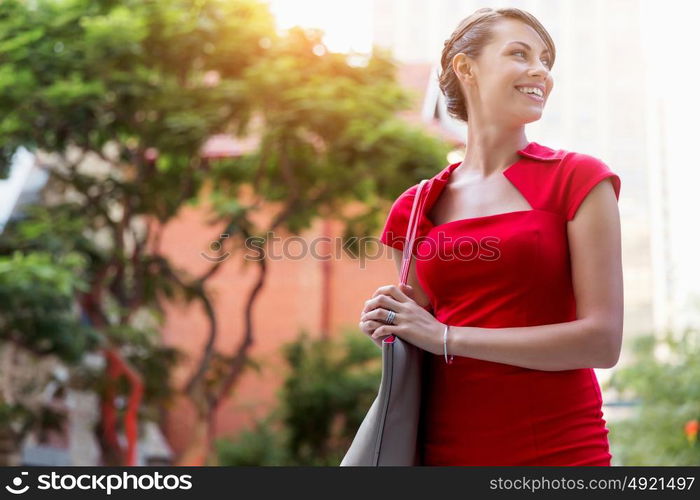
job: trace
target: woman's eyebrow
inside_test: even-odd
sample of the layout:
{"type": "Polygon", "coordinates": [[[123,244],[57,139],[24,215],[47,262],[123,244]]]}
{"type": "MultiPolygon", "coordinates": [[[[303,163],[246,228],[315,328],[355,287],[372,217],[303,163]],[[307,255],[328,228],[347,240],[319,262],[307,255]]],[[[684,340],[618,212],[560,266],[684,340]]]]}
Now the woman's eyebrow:
{"type": "MultiPolygon", "coordinates": [[[[524,42],[520,41],[512,41],[507,44],[517,43],[521,44],[527,48],[528,50],[532,50],[531,46],[524,42]]],[[[544,48],[543,53],[548,53],[550,52],[549,49],[544,48]]]]}

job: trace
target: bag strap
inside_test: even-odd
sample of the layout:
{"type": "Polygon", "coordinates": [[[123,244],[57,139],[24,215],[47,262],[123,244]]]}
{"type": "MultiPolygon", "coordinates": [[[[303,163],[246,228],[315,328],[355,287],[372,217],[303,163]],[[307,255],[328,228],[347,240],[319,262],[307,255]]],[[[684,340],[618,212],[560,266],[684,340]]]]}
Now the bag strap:
{"type": "MultiPolygon", "coordinates": [[[[407,237],[404,245],[400,278],[400,283],[405,284],[407,283],[410,266],[412,259],[412,250],[416,232],[420,219],[425,201],[423,194],[425,186],[429,179],[425,179],[420,182],[415,195],[407,228],[407,237]]],[[[396,338],[395,335],[390,335],[384,338],[383,343],[389,344],[393,344],[396,338]]]]}
{"type": "Polygon", "coordinates": [[[400,275],[400,284],[406,284],[407,282],[412,258],[415,235],[420,222],[423,209],[425,203],[424,188],[429,179],[423,179],[418,186],[414,199],[407,229],[407,237],[404,245],[401,272],[400,275]]]}

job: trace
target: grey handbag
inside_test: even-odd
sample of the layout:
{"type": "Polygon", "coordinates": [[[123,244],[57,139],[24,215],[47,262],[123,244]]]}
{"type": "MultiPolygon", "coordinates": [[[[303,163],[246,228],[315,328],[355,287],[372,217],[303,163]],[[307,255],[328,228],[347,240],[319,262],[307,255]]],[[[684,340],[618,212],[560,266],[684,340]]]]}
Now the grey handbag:
{"type": "MultiPolygon", "coordinates": [[[[361,424],[340,466],[407,466],[420,465],[419,426],[421,411],[422,369],[425,351],[393,335],[385,338],[382,344],[382,374],[378,394],[361,424]]],[[[424,188],[428,180],[424,179],[420,183],[416,192],[407,229],[407,238],[404,246],[400,282],[406,284],[408,277],[416,231],[424,205],[424,188]]]]}

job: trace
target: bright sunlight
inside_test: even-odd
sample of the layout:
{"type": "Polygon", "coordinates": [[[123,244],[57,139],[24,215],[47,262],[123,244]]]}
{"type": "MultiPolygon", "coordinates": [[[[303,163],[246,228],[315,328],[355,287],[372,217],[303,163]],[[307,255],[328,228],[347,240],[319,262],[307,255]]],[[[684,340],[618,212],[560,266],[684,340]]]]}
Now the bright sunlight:
{"type": "Polygon", "coordinates": [[[371,51],[373,24],[373,0],[334,1],[322,0],[267,0],[275,17],[279,29],[288,29],[293,26],[298,26],[321,29],[324,33],[324,41],[327,47],[334,52],[355,53],[367,53],[371,51]]]}

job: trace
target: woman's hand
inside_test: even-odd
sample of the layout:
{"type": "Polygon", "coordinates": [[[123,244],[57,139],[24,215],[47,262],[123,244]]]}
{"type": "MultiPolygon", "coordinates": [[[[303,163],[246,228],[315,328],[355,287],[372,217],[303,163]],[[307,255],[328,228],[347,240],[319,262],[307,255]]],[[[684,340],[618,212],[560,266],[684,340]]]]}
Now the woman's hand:
{"type": "Polygon", "coordinates": [[[420,348],[435,354],[441,354],[443,350],[442,343],[442,334],[444,326],[429,312],[415,302],[412,287],[402,284],[398,286],[389,285],[378,288],[371,299],[366,302],[361,317],[360,327],[363,332],[369,335],[380,348],[384,337],[394,335],[420,348]],[[390,310],[395,312],[394,324],[388,325],[385,321],[390,310]]]}
{"type": "MultiPolygon", "coordinates": [[[[374,332],[381,326],[385,325],[384,321],[382,321],[365,319],[359,322],[359,326],[360,330],[364,333],[381,349],[382,347],[383,339],[373,337],[374,332]]],[[[364,309],[360,316],[364,317],[364,309]]],[[[365,304],[366,306],[369,301],[366,301],[365,304]]]]}

